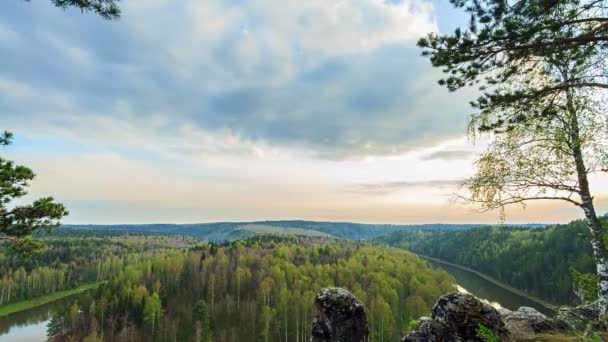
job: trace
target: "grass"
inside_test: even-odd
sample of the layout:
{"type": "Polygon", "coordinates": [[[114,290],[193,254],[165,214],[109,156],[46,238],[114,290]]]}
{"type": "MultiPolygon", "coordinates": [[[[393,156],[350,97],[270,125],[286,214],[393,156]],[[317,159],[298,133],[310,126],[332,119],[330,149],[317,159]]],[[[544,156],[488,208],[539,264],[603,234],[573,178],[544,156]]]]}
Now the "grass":
{"type": "Polygon", "coordinates": [[[70,290],[58,291],[44,296],[38,297],[31,299],[9,304],[4,305],[0,306],[0,317],[26,310],[52,302],[56,300],[77,294],[96,288],[104,282],[96,282],[94,283],[89,283],[70,290]]]}
{"type": "Polygon", "coordinates": [[[557,311],[558,307],[557,306],[537,297],[531,295],[523,291],[503,283],[494,278],[472,269],[456,264],[448,262],[438,259],[422,255],[418,255],[421,257],[441,264],[442,263],[451,266],[473,273],[478,276],[489,282],[506,290],[513,293],[539,304],[550,310],[557,311]]]}

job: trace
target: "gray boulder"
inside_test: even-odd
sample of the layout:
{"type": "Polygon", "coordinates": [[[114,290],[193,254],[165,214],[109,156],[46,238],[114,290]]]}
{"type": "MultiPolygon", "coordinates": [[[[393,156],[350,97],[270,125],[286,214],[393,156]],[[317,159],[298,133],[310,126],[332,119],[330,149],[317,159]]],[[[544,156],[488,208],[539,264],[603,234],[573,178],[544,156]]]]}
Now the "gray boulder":
{"type": "Polygon", "coordinates": [[[496,336],[501,341],[511,341],[511,335],[505,326],[498,311],[491,306],[482,302],[478,299],[470,294],[457,293],[451,293],[441,296],[438,301],[431,310],[431,319],[424,318],[420,320],[418,329],[402,339],[403,342],[419,342],[426,341],[449,342],[483,342],[484,340],[477,336],[477,329],[482,325],[492,330],[496,336]]]}
{"type": "Polygon", "coordinates": [[[312,333],[311,342],[366,342],[369,334],[367,320],[364,306],[352,293],[340,288],[324,288],[319,292],[315,298],[316,315],[312,324],[312,333]]]}
{"type": "Polygon", "coordinates": [[[535,309],[530,307],[520,307],[518,310],[514,311],[505,310],[500,312],[506,328],[515,339],[520,340],[531,337],[536,333],[556,330],[557,325],[554,320],[539,312],[535,309]]]}
{"type": "Polygon", "coordinates": [[[582,331],[586,329],[589,324],[599,324],[600,308],[595,302],[591,304],[583,305],[576,307],[572,307],[566,306],[560,307],[554,319],[556,324],[560,329],[578,331],[582,331]]]}

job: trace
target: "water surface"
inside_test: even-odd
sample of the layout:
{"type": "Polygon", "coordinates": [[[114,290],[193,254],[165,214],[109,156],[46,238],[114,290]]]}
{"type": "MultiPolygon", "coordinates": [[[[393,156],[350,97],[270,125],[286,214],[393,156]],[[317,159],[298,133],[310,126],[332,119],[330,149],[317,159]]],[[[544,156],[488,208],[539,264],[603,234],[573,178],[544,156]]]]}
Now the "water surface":
{"type": "Polygon", "coordinates": [[[78,295],[60,299],[31,309],[0,317],[0,342],[40,342],[46,340],[47,325],[52,316],[56,312],[62,311],[68,306],[72,304],[78,297],[78,295]]]}
{"type": "Polygon", "coordinates": [[[511,310],[516,310],[520,307],[525,306],[532,307],[541,312],[549,315],[555,313],[550,309],[545,307],[535,301],[508,290],[489,281],[472,272],[450,265],[430,260],[427,260],[433,268],[439,268],[443,269],[452,275],[456,279],[460,292],[468,292],[498,308],[502,307],[511,310]]]}
{"type": "MultiPolygon", "coordinates": [[[[46,327],[54,312],[63,311],[67,306],[71,305],[78,296],[72,296],[28,310],[3,317],[0,317],[0,342],[40,342],[46,340],[46,327]]],[[[485,279],[472,272],[453,266],[429,260],[432,267],[444,269],[456,279],[460,292],[469,292],[498,308],[503,307],[511,310],[515,310],[522,306],[530,306],[546,314],[551,314],[552,311],[529,299],[512,292],[485,279]]]]}

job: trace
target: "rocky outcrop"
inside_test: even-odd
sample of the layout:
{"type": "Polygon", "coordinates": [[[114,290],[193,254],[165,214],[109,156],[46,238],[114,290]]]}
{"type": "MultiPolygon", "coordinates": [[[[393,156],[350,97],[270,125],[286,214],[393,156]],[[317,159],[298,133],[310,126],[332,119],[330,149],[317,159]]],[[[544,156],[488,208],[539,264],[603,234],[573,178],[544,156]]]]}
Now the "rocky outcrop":
{"type": "Polygon", "coordinates": [[[351,293],[341,288],[324,288],[319,292],[315,298],[316,315],[312,324],[312,335],[311,342],[366,342],[368,337],[368,328],[366,315],[363,304],[351,293]]]}
{"type": "MultiPolygon", "coordinates": [[[[565,331],[578,332],[599,328],[591,325],[598,325],[599,305],[591,304],[574,307],[562,306],[554,317],[549,317],[530,307],[521,307],[515,311],[504,309],[497,310],[490,305],[481,301],[472,295],[461,293],[450,293],[440,297],[431,310],[431,317],[420,317],[417,329],[403,338],[401,342],[484,342],[484,338],[477,335],[479,327],[484,326],[493,332],[498,341],[519,341],[533,339],[534,335],[539,333],[565,331]]],[[[364,306],[352,293],[340,288],[325,288],[315,297],[316,315],[313,321],[311,342],[367,342],[369,334],[364,306]]]]}
{"type": "Polygon", "coordinates": [[[554,319],[556,324],[560,329],[567,330],[582,331],[586,329],[589,324],[599,324],[600,308],[595,302],[591,304],[583,305],[576,307],[570,307],[566,306],[559,308],[559,309],[554,319]]]}
{"type": "Polygon", "coordinates": [[[470,294],[457,293],[449,293],[441,297],[432,309],[430,318],[423,317],[418,322],[418,329],[402,339],[403,342],[421,342],[425,341],[452,342],[458,342],[465,341],[469,342],[485,341],[481,337],[477,336],[477,329],[482,325],[492,330],[496,336],[501,341],[510,341],[512,338],[503,321],[499,312],[491,306],[482,302],[478,299],[470,294]]]}
{"type": "Polygon", "coordinates": [[[535,309],[530,307],[521,307],[517,310],[513,311],[502,309],[500,311],[501,316],[506,328],[515,340],[522,340],[530,337],[537,333],[556,330],[558,327],[554,320],[539,312],[535,309]]]}

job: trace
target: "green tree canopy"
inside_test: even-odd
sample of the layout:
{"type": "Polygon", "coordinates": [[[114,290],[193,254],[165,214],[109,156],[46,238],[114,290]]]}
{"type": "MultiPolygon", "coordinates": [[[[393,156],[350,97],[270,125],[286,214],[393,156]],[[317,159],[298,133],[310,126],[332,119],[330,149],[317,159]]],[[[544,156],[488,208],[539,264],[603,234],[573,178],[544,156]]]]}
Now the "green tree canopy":
{"type": "MultiPolygon", "coordinates": [[[[486,85],[499,84],[519,75],[527,73],[534,69],[537,59],[553,56],[557,53],[569,51],[582,51],[595,56],[594,60],[599,61],[605,58],[606,47],[608,47],[608,6],[604,0],[550,0],[528,1],[484,0],[449,0],[452,4],[459,8],[463,8],[470,16],[469,28],[459,28],[451,35],[430,34],[418,42],[425,50],[422,55],[429,56],[434,66],[442,68],[449,76],[439,81],[441,85],[445,85],[452,91],[467,85],[482,83],[486,85]]],[[[577,75],[579,82],[571,83],[572,79],[568,79],[554,89],[544,89],[544,91],[561,91],[569,87],[591,87],[608,88],[605,73],[593,71],[583,75],[577,75]]]]}
{"type": "MultiPolygon", "coordinates": [[[[12,242],[15,249],[21,253],[30,253],[38,251],[42,243],[31,238],[32,233],[41,230],[49,231],[58,226],[61,218],[69,213],[63,204],[55,202],[52,197],[41,198],[28,205],[17,205],[9,208],[10,203],[26,195],[26,189],[35,176],[34,172],[25,166],[17,165],[13,162],[0,157],[0,240],[12,242]]],[[[0,137],[0,146],[8,146],[12,140],[12,133],[4,132],[0,137]]]]}
{"type": "Polygon", "coordinates": [[[451,91],[478,84],[483,95],[471,103],[477,112],[471,116],[469,129],[473,138],[479,133],[487,133],[491,142],[489,148],[476,162],[477,173],[463,184],[468,192],[463,197],[466,201],[480,204],[482,210],[501,209],[510,204],[523,204],[532,200],[559,200],[568,202],[582,209],[588,222],[591,244],[593,248],[598,276],[599,300],[603,313],[608,305],[608,255],[603,238],[603,229],[597,215],[589,180],[589,175],[608,170],[608,144],[605,102],[603,97],[608,86],[606,51],[608,47],[608,25],[606,1],[565,0],[516,1],[496,0],[450,0],[455,6],[465,8],[472,18],[467,30],[458,29],[451,35],[431,34],[418,42],[434,65],[450,75],[439,81],[451,91]]]}

